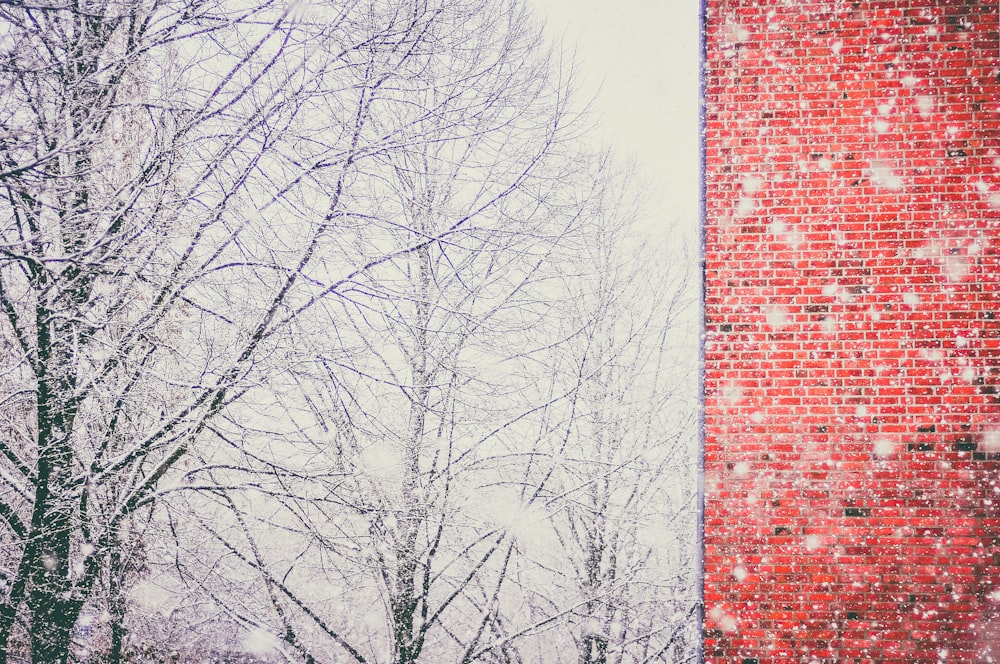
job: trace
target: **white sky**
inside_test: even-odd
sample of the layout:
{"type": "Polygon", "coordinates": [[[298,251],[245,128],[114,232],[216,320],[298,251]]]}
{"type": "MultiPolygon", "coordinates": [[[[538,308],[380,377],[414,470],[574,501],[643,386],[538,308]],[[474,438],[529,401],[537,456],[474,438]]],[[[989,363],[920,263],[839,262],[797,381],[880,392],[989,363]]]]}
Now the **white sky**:
{"type": "Polygon", "coordinates": [[[650,192],[657,210],[650,233],[674,220],[683,225],[686,236],[695,242],[699,220],[699,81],[700,25],[698,0],[526,0],[538,18],[545,22],[549,40],[562,40],[567,50],[576,49],[582,92],[587,99],[596,93],[594,109],[600,115],[603,138],[622,156],[634,155],[644,180],[652,181],[658,192],[650,192]]]}

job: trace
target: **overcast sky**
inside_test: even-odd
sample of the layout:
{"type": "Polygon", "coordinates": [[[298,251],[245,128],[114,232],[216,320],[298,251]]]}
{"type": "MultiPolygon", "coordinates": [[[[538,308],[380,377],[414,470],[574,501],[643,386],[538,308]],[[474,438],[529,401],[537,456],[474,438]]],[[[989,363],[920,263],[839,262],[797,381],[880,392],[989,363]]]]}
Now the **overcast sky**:
{"type": "Polygon", "coordinates": [[[567,49],[576,48],[582,89],[587,97],[596,93],[595,110],[600,114],[603,137],[622,155],[634,154],[645,177],[656,184],[659,213],[649,232],[675,218],[692,232],[697,229],[699,218],[699,75],[700,29],[699,0],[526,0],[543,22],[550,39],[562,39],[567,49]]]}

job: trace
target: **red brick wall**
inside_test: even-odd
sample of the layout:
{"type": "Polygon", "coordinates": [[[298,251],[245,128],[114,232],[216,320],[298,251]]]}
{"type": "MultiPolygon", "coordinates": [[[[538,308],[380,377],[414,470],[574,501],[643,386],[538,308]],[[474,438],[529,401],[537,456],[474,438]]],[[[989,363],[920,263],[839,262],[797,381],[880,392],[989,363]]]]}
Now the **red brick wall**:
{"type": "Polygon", "coordinates": [[[705,659],[709,662],[1000,662],[1000,173],[1000,74],[997,0],[707,0],[706,114],[705,583],[705,659]]]}

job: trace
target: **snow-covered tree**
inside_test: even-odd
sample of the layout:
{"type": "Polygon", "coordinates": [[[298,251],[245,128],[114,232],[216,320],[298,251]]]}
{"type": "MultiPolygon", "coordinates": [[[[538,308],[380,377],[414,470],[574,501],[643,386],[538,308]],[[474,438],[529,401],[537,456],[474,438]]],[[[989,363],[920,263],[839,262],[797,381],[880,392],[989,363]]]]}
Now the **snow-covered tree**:
{"type": "Polygon", "coordinates": [[[682,660],[695,652],[697,589],[694,519],[697,489],[694,462],[696,361],[674,342],[685,327],[695,325],[691,303],[695,296],[687,265],[635,233],[634,220],[641,214],[623,177],[607,175],[610,165],[597,161],[600,190],[590,203],[587,243],[576,251],[575,269],[563,273],[559,312],[562,342],[549,347],[544,364],[565,397],[547,413],[548,425],[534,445],[539,460],[516,482],[518,502],[537,524],[519,544],[521,585],[528,614],[509,628],[516,635],[537,624],[540,638],[528,639],[521,649],[524,660],[593,664],[682,660]]]}
{"type": "Polygon", "coordinates": [[[673,438],[641,403],[663,404],[662,380],[635,368],[658,355],[654,324],[635,338],[616,321],[617,282],[600,282],[605,252],[599,217],[629,211],[604,207],[613,184],[578,140],[582,125],[567,112],[568,78],[519,4],[497,0],[316,1],[163,0],[0,3],[0,309],[0,582],[0,661],[43,661],[139,659],[141,643],[274,652],[292,661],[323,661],[331,650],[360,662],[517,661],[519,642],[584,615],[622,625],[628,639],[639,634],[623,616],[646,611],[655,594],[641,593],[644,608],[627,607],[633,588],[679,573],[624,542],[616,573],[630,582],[583,582],[597,539],[639,540],[667,505],[660,498],[673,438]],[[535,530],[569,561],[558,583],[540,573],[535,530]],[[596,533],[586,511],[604,510],[605,534],[596,533]],[[573,586],[567,598],[543,609],[539,599],[573,586]],[[593,603],[621,596],[610,614],[593,603]]]}

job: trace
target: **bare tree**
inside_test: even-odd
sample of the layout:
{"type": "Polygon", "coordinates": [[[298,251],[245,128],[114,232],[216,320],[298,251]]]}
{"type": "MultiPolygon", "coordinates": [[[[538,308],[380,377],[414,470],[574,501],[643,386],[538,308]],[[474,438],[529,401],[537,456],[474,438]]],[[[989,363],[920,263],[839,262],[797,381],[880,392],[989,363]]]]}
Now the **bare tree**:
{"type": "MultiPolygon", "coordinates": [[[[266,490],[273,507],[261,509],[261,485],[226,489],[230,517],[204,524],[220,548],[203,563],[208,567],[227,555],[239,563],[231,578],[256,578],[259,597],[238,599],[247,628],[264,630],[298,649],[306,661],[322,661],[323,641],[307,636],[313,626],[356,661],[564,661],[568,651],[583,662],[668,661],[689,654],[694,598],[693,483],[671,479],[694,477],[687,464],[695,401],[681,399],[680,378],[667,346],[691,295],[681,272],[664,270],[620,238],[635,212],[614,199],[614,192],[629,187],[597,161],[597,174],[563,173],[547,198],[550,209],[524,227],[502,215],[503,227],[475,226],[460,241],[430,245],[384,272],[366,275],[362,314],[337,324],[339,345],[354,349],[338,358],[314,339],[318,358],[289,373],[283,412],[298,412],[294,428],[310,455],[308,479],[298,470],[266,490]],[[569,183],[576,196],[560,207],[561,188],[569,183]]],[[[430,219],[450,223],[432,211],[448,209],[455,170],[435,178],[424,155],[405,169],[397,193],[407,224],[431,235],[430,219]]],[[[228,612],[235,599],[223,592],[217,597],[228,612]]],[[[192,564],[189,579],[204,578],[192,564]]]]}
{"type": "Polygon", "coordinates": [[[688,307],[683,299],[692,295],[683,282],[670,284],[643,260],[643,276],[656,284],[614,283],[619,279],[635,279],[639,272],[608,264],[599,283],[580,358],[580,373],[586,376],[578,403],[578,416],[568,433],[569,449],[552,483],[555,495],[546,500],[568,569],[568,592],[585,602],[574,613],[574,634],[579,664],[634,663],[652,661],[676,662],[690,652],[696,595],[695,540],[692,532],[695,494],[693,452],[696,406],[692,394],[685,394],[685,386],[693,383],[694,364],[671,354],[666,346],[688,307]],[[651,293],[665,294],[669,299],[649,308],[651,293]]]}
{"type": "MultiPolygon", "coordinates": [[[[341,231],[339,247],[330,247],[328,255],[365,253],[376,247],[391,259],[353,276],[338,298],[296,317],[298,363],[267,385],[288,418],[281,436],[309,459],[308,471],[281,459],[280,484],[262,486],[194,487],[230,512],[205,524],[217,546],[257,574],[258,586],[274,608],[260,625],[316,660],[324,642],[303,637],[310,624],[357,661],[427,662],[467,656],[497,618],[495,600],[479,598],[481,586],[499,591],[513,549],[505,525],[473,513],[478,491],[496,481],[497,464],[512,464],[511,447],[495,441],[516,437],[539,404],[520,393],[542,371],[527,346],[545,346],[551,297],[549,257],[565,244],[579,245],[586,222],[578,188],[581,151],[566,139],[575,128],[564,109],[563,84],[546,67],[537,32],[514,5],[467,3],[426,30],[438,49],[424,54],[430,64],[390,80],[405,107],[448,108],[459,99],[461,115],[444,124],[438,114],[420,120],[420,134],[439,137],[437,141],[392,147],[357,169],[361,182],[350,191],[359,225],[341,231]],[[250,500],[269,500],[272,508],[249,510],[250,500]],[[279,527],[284,532],[280,547],[268,535],[279,527]],[[240,516],[263,511],[267,519],[240,516]],[[430,77],[443,59],[449,66],[430,77]],[[330,333],[309,336],[314,326],[330,333]],[[325,592],[315,593],[318,577],[325,592]]],[[[273,440],[276,429],[255,432],[244,422],[220,435],[273,440]]],[[[185,576],[198,579],[197,563],[184,555],[185,576]]],[[[208,460],[189,474],[202,477],[218,465],[208,460]]],[[[232,449],[260,449],[245,438],[232,449]]],[[[234,600],[220,594],[220,606],[231,607],[234,600]]]]}
{"type": "Polygon", "coordinates": [[[65,662],[97,648],[106,661],[164,657],[140,646],[157,640],[219,652],[251,643],[289,661],[322,661],[331,648],[357,662],[516,661],[550,635],[575,639],[584,662],[619,661],[640,646],[649,661],[669,651],[672,626],[653,616],[674,609],[651,598],[670,561],[642,542],[652,520],[671,513],[662,482],[676,437],[654,411],[669,402],[664,374],[642,369],[661,355],[663,327],[648,310],[619,302],[630,288],[601,218],[631,216],[610,194],[618,184],[577,141],[581,125],[567,111],[568,80],[518,3],[489,0],[302,2],[210,0],[46,0],[32,5],[0,3],[0,185],[0,371],[0,580],[0,661],[65,662]],[[155,620],[129,598],[160,601],[155,620]]]}
{"type": "Polygon", "coordinates": [[[542,462],[524,470],[517,502],[538,524],[522,547],[522,600],[528,608],[519,620],[507,623],[508,634],[496,643],[510,646],[511,635],[536,634],[515,645],[526,661],[576,662],[586,664],[680,660],[692,653],[696,603],[694,442],[697,399],[690,387],[698,365],[673,344],[685,325],[695,325],[688,265],[636,233],[635,221],[642,217],[626,177],[612,173],[608,162],[596,161],[600,189],[588,209],[592,222],[586,235],[588,242],[575,251],[575,269],[565,272],[558,310],[566,341],[549,348],[545,364],[566,397],[546,414],[550,425],[541,431],[533,448],[542,462]]]}
{"type": "Polygon", "coordinates": [[[6,595],[0,614],[0,649],[5,655],[28,647],[34,661],[61,662],[68,658],[73,627],[137,511],[153,505],[162,479],[213,438],[209,426],[282,362],[278,330],[304,311],[353,287],[358,276],[440,239],[413,236],[409,243],[332,262],[342,231],[364,222],[348,204],[361,164],[377,161],[391,148],[438,140],[462,118],[481,111],[464,105],[463,86],[415,107],[394,83],[413,84],[427,67],[450,68],[449,52],[433,63],[417,59],[442,36],[429,29],[439,17],[455,10],[449,4],[360,2],[341,5],[133,0],[126,2],[5,4],[1,7],[4,99],[0,112],[0,176],[4,189],[0,276],[6,380],[3,395],[3,552],[6,595]],[[429,134],[423,120],[436,117],[435,133],[429,134]]]}

